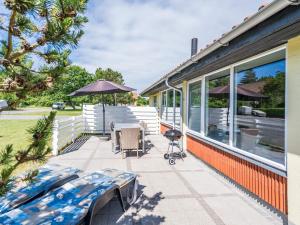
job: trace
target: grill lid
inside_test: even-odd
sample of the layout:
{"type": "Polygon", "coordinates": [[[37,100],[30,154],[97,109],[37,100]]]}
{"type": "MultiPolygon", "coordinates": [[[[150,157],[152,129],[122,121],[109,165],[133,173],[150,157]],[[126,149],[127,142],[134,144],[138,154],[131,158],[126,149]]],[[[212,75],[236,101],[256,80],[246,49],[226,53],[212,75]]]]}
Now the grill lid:
{"type": "Polygon", "coordinates": [[[165,137],[171,140],[177,140],[181,138],[182,137],[182,133],[180,131],[173,129],[169,129],[171,130],[166,131],[164,135],[165,137]]]}

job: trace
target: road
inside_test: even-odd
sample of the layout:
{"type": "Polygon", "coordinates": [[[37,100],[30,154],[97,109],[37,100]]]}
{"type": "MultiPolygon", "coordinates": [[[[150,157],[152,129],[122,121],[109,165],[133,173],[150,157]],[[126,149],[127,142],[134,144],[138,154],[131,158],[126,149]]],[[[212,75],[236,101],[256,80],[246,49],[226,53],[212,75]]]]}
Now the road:
{"type": "MultiPolygon", "coordinates": [[[[41,118],[43,118],[43,116],[31,115],[21,115],[23,114],[17,115],[7,115],[0,113],[0,120],[37,120],[41,118]]],[[[72,116],[56,116],[56,119],[59,120],[67,119],[68,118],[72,116]]]]}

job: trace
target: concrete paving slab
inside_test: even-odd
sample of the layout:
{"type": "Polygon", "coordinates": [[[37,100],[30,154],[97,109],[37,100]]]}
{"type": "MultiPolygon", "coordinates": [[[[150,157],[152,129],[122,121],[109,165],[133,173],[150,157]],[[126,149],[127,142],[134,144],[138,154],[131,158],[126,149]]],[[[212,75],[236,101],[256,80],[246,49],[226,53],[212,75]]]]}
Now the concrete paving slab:
{"type": "Polygon", "coordinates": [[[141,159],[131,158],[130,161],[131,159],[132,170],[135,171],[156,171],[161,170],[166,171],[170,171],[172,170],[167,161],[166,161],[161,158],[151,158],[151,161],[144,161],[148,159],[146,157],[145,160],[141,160],[142,158],[141,159]]]}
{"type": "Polygon", "coordinates": [[[213,208],[216,213],[221,217],[225,224],[236,225],[254,225],[252,224],[267,225],[271,223],[274,225],[281,224],[283,223],[278,219],[277,221],[263,216],[263,215],[237,196],[219,196],[215,197],[209,197],[204,199],[212,209],[213,208]]]}
{"type": "Polygon", "coordinates": [[[199,195],[216,195],[229,194],[233,193],[232,191],[218,180],[211,174],[206,171],[201,171],[203,172],[180,172],[181,174],[196,191],[199,195]]]}
{"type": "Polygon", "coordinates": [[[151,173],[139,173],[139,178],[141,185],[145,186],[144,190],[143,188],[143,192],[144,192],[150,196],[158,193],[162,193],[163,197],[169,196],[190,195],[192,194],[187,188],[177,175],[171,172],[167,172],[163,171],[165,172],[151,173]]]}

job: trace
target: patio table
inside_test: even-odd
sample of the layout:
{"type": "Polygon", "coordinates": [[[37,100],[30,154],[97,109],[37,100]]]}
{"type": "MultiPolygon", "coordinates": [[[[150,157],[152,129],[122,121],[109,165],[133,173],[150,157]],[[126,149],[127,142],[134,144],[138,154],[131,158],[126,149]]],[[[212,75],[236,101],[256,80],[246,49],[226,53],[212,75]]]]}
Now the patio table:
{"type": "Polygon", "coordinates": [[[117,144],[118,143],[117,140],[118,137],[117,137],[116,133],[121,131],[121,129],[132,128],[139,128],[142,132],[142,150],[144,154],[145,146],[145,129],[138,123],[115,123],[114,130],[115,135],[114,136],[115,138],[114,143],[116,143],[114,146],[114,150],[115,154],[117,152],[117,148],[121,147],[118,145],[117,144]]]}

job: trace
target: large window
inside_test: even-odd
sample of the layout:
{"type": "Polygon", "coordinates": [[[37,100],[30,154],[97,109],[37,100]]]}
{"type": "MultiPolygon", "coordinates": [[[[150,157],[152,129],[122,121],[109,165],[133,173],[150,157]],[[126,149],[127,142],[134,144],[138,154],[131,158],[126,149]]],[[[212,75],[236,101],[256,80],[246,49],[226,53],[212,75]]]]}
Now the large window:
{"type": "Polygon", "coordinates": [[[157,101],[157,96],[154,96],[153,99],[153,106],[156,107],[158,106],[157,101]]]}
{"type": "Polygon", "coordinates": [[[234,146],[240,149],[271,160],[284,165],[285,153],[284,155],[285,119],[285,59],[284,51],[281,51],[242,65],[235,68],[235,79],[234,96],[235,100],[234,127],[234,146]]]}
{"type": "Polygon", "coordinates": [[[201,137],[227,148],[270,165],[282,169],[285,164],[285,92],[286,94],[285,86],[286,72],[285,49],[281,47],[268,54],[264,54],[251,60],[247,60],[243,63],[237,63],[217,72],[205,75],[202,80],[189,84],[188,119],[188,126],[189,130],[197,132],[201,137]],[[205,90],[200,89],[205,86],[205,90]]]}
{"type": "Polygon", "coordinates": [[[174,93],[173,89],[171,89],[167,91],[167,119],[166,119],[168,123],[173,123],[174,113],[174,106],[173,108],[174,100],[174,93]]]}
{"type": "Polygon", "coordinates": [[[175,126],[180,127],[181,125],[181,92],[176,90],[175,91],[175,126]]]}
{"type": "Polygon", "coordinates": [[[162,120],[166,120],[167,118],[167,110],[166,105],[167,99],[166,92],[162,92],[161,108],[161,116],[162,120]]]}
{"type": "Polygon", "coordinates": [[[205,135],[208,137],[223,143],[229,143],[229,125],[230,123],[229,116],[230,100],[229,102],[230,82],[230,75],[229,71],[224,71],[213,75],[206,78],[206,104],[205,111],[206,109],[205,118],[205,135]]]}
{"type": "Polygon", "coordinates": [[[181,127],[181,92],[173,89],[169,89],[169,90],[162,92],[162,103],[161,107],[162,109],[161,117],[163,122],[167,122],[169,124],[173,126],[174,124],[177,128],[181,127]]]}
{"type": "Polygon", "coordinates": [[[194,131],[199,132],[201,131],[200,127],[201,109],[201,81],[199,81],[189,85],[189,98],[188,117],[188,128],[194,131]]]}

